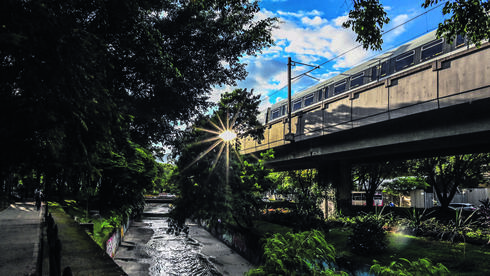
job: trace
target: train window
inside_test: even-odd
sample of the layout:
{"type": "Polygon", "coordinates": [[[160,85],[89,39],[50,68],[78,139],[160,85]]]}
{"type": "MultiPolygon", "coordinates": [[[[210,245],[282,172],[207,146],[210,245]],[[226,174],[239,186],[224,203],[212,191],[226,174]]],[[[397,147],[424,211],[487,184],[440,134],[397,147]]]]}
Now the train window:
{"type": "Polygon", "coordinates": [[[273,120],[279,118],[280,116],[280,108],[278,108],[274,110],[273,109],[271,119],[273,120]]]}
{"type": "Polygon", "coordinates": [[[441,39],[430,42],[422,47],[421,50],[421,60],[425,60],[433,57],[437,55],[442,53],[443,47],[443,43],[442,45],[443,40],[441,39]]]}
{"type": "Polygon", "coordinates": [[[413,49],[412,51],[399,55],[395,60],[395,70],[398,71],[403,69],[409,66],[414,64],[414,55],[415,51],[413,49]]]}
{"type": "Polygon", "coordinates": [[[460,47],[465,45],[465,37],[461,35],[457,35],[456,42],[456,47],[460,47]]]}
{"type": "Polygon", "coordinates": [[[324,90],[324,99],[327,99],[328,97],[328,89],[329,91],[328,87],[329,86],[325,87],[324,86],[323,92],[324,90]]]}
{"type": "Polygon", "coordinates": [[[387,75],[388,73],[388,61],[382,63],[380,63],[382,64],[377,66],[377,71],[379,72],[379,76],[376,77],[383,77],[387,75]]]}
{"type": "Polygon", "coordinates": [[[363,83],[364,76],[364,72],[360,73],[357,74],[351,77],[350,88],[353,88],[362,85],[363,83]]]}
{"type": "Polygon", "coordinates": [[[273,110],[272,113],[271,120],[273,120],[285,115],[286,111],[286,105],[284,105],[278,108],[273,110]]]}
{"type": "Polygon", "coordinates": [[[375,67],[372,67],[371,72],[372,72],[371,75],[371,81],[373,81],[377,80],[378,69],[375,65],[375,67]]]}
{"type": "Polygon", "coordinates": [[[345,91],[346,89],[346,80],[344,80],[334,85],[334,95],[336,95],[345,91]]]}
{"type": "Polygon", "coordinates": [[[293,102],[293,106],[292,111],[295,111],[300,109],[301,107],[302,100],[300,99],[298,100],[297,100],[293,102]]]}
{"type": "Polygon", "coordinates": [[[310,105],[313,104],[314,100],[314,95],[313,93],[309,95],[307,95],[304,99],[304,105],[305,107],[310,105]]]}
{"type": "Polygon", "coordinates": [[[317,95],[318,99],[317,97],[318,101],[320,101],[322,100],[322,95],[323,91],[324,90],[320,89],[316,91],[317,95]]]}

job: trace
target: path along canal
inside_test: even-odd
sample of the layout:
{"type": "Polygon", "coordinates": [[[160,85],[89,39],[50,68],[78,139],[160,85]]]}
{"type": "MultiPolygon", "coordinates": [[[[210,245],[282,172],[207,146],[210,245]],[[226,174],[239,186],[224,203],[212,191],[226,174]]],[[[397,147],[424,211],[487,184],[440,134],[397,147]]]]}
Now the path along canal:
{"type": "Polygon", "coordinates": [[[169,212],[169,204],[155,203],[147,203],[143,216],[131,225],[113,259],[129,276],[145,275],[158,276],[191,275],[204,276],[227,275],[242,275],[254,266],[213,236],[203,228],[194,223],[187,223],[189,230],[188,236],[184,234],[176,235],[168,232],[169,228],[167,218],[158,216],[169,212]]]}

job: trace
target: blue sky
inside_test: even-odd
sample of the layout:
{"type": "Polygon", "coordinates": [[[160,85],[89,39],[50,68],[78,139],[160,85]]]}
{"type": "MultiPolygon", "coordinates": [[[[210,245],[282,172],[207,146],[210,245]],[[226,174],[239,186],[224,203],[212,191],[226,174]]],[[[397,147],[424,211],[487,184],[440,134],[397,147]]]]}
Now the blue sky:
{"type": "MultiPolygon", "coordinates": [[[[248,77],[233,87],[217,87],[213,92],[211,99],[217,101],[221,93],[231,91],[236,88],[243,88],[254,89],[254,92],[261,95],[262,101],[261,109],[264,109],[279,100],[287,97],[287,61],[290,56],[293,61],[315,65],[323,64],[330,59],[358,46],[355,40],[355,35],[351,30],[342,28],[341,24],[347,19],[348,12],[352,7],[352,0],[261,0],[261,11],[258,17],[277,17],[279,21],[278,28],[273,31],[274,46],[265,49],[255,57],[245,56],[241,61],[247,64],[248,77]]],[[[409,1],[403,0],[380,0],[391,19],[390,23],[384,28],[385,31],[401,25],[383,36],[383,50],[376,52],[363,50],[359,47],[340,57],[323,65],[318,69],[309,74],[322,81],[340,73],[359,63],[435,29],[439,23],[443,21],[441,6],[423,15],[428,9],[421,8],[422,0],[409,1]]],[[[293,83],[292,88],[293,94],[318,83],[319,81],[308,77],[304,77],[293,83]]],[[[293,77],[305,72],[308,67],[298,65],[291,68],[293,77]]]]}

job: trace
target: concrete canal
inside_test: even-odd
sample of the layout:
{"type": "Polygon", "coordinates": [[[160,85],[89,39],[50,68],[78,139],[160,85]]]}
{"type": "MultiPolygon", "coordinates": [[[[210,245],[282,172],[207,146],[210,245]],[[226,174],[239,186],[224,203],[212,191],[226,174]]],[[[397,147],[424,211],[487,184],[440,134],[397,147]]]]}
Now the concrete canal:
{"type": "Polygon", "coordinates": [[[150,275],[154,276],[161,275],[199,275],[203,276],[226,275],[242,275],[253,267],[250,263],[217,239],[204,229],[193,223],[187,223],[189,230],[188,235],[169,233],[169,224],[165,215],[169,210],[168,204],[156,203],[147,203],[143,216],[132,224],[125,236],[114,258],[117,264],[121,266],[126,273],[131,276],[142,275],[150,275]]]}

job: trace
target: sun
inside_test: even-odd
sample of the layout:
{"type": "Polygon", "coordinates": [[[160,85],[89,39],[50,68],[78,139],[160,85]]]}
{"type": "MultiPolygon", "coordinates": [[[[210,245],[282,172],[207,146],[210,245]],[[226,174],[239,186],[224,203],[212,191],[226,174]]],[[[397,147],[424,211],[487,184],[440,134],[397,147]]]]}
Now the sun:
{"type": "Polygon", "coordinates": [[[231,142],[235,140],[237,136],[237,134],[231,129],[226,129],[226,130],[220,133],[219,136],[224,142],[231,142]]]}
{"type": "Polygon", "coordinates": [[[234,146],[238,136],[237,132],[234,129],[235,121],[237,120],[233,119],[230,123],[229,115],[227,113],[226,124],[224,124],[218,114],[217,116],[219,125],[210,120],[210,124],[216,129],[195,128],[200,131],[204,131],[215,135],[213,137],[198,142],[195,144],[201,144],[210,142],[214,142],[204,151],[187,166],[184,170],[188,168],[194,164],[215,148],[219,147],[218,153],[211,169],[212,172],[222,155],[225,150],[226,166],[226,181],[228,184],[230,161],[230,147],[234,150],[240,161],[241,160],[240,156],[237,150],[234,146]]]}

